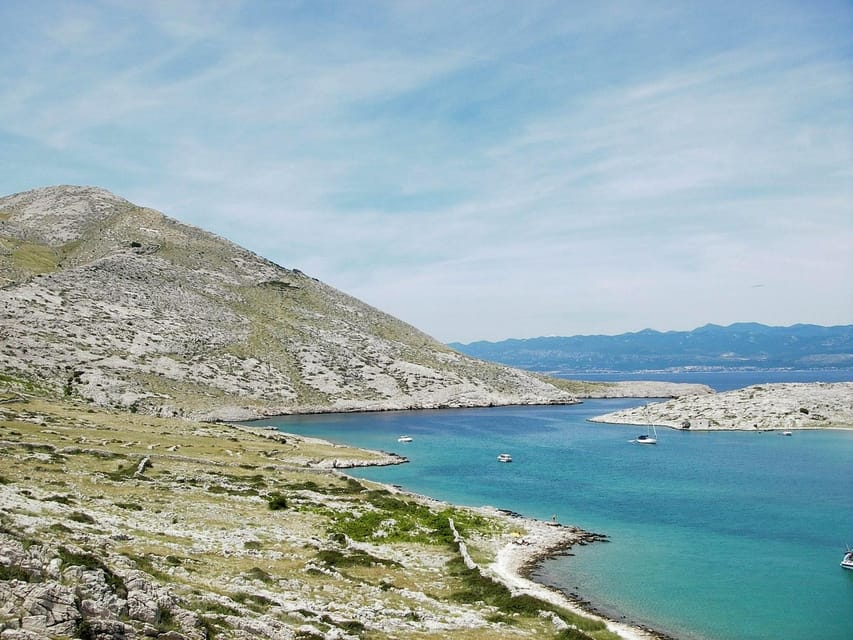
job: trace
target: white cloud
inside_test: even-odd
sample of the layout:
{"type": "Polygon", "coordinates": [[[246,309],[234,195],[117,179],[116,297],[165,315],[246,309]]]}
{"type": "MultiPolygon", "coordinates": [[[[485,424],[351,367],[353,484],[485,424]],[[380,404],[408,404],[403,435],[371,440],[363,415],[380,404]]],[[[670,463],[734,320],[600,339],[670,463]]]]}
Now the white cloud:
{"type": "Polygon", "coordinates": [[[2,159],[4,193],[61,181],[95,184],[214,231],[287,266],[298,267],[447,340],[677,328],[739,320],[834,323],[851,321],[853,280],[849,251],[853,209],[850,95],[853,79],[842,19],[827,19],[819,10],[784,4],[774,16],[747,15],[729,7],[646,7],[640,15],[630,4],[612,3],[584,10],[561,3],[379,3],[349,5],[113,1],[36,6],[13,2],[0,12],[14,35],[0,46],[0,70],[11,89],[0,103],[0,144],[7,139],[17,158],[2,159]]]}

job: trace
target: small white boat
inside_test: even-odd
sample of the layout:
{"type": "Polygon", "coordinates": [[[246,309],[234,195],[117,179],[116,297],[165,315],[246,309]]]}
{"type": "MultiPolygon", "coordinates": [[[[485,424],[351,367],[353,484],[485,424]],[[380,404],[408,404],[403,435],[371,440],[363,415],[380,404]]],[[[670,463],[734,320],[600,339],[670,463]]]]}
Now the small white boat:
{"type": "Polygon", "coordinates": [[[506,463],[512,462],[512,458],[510,454],[506,453],[502,453],[497,456],[497,459],[499,462],[506,463]]]}
{"type": "Polygon", "coordinates": [[[652,444],[652,445],[657,443],[657,435],[655,427],[653,423],[649,420],[647,406],[644,410],[645,418],[651,428],[652,434],[648,431],[644,434],[639,435],[635,440],[636,443],[641,444],[652,444]]]}
{"type": "Polygon", "coordinates": [[[401,443],[405,443],[412,442],[413,438],[411,436],[405,435],[400,435],[402,436],[398,437],[397,441],[401,443]]]}
{"type": "Polygon", "coordinates": [[[840,564],[843,569],[853,570],[853,550],[848,549],[845,553],[840,564]]]}
{"type": "Polygon", "coordinates": [[[792,436],[792,432],[790,431],[783,431],[782,435],[785,436],[792,436]]]}

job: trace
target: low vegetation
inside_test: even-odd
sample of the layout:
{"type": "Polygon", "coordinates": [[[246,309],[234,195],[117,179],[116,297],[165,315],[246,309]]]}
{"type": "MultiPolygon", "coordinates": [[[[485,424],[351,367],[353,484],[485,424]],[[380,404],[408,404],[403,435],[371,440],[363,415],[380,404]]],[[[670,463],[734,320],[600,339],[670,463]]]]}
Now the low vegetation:
{"type": "MultiPolygon", "coordinates": [[[[487,564],[497,547],[491,542],[508,534],[506,523],[474,511],[429,503],[334,472],[311,468],[313,463],[324,458],[371,460],[375,454],[217,424],[192,423],[121,412],[94,411],[84,405],[12,396],[0,405],[0,486],[4,507],[0,525],[0,580],[7,584],[50,584],[56,575],[23,562],[22,557],[39,557],[39,567],[57,566],[99,576],[107,593],[123,599],[144,580],[146,593],[160,594],[153,624],[159,633],[174,632],[192,639],[237,637],[237,620],[252,620],[261,637],[324,637],[336,629],[352,638],[417,637],[473,640],[498,637],[611,639],[599,624],[527,596],[513,596],[500,584],[464,567],[447,520],[451,518],[477,558],[487,564]],[[544,610],[571,625],[573,636],[541,614],[544,610]]],[[[66,634],[80,638],[99,636],[101,621],[79,614],[66,634]]],[[[114,622],[141,630],[146,622],[116,610],[114,622]]],[[[70,574],[65,574],[66,589],[86,590],[84,581],[75,587],[70,574]]],[[[0,631],[14,621],[0,616],[0,631]]]]}

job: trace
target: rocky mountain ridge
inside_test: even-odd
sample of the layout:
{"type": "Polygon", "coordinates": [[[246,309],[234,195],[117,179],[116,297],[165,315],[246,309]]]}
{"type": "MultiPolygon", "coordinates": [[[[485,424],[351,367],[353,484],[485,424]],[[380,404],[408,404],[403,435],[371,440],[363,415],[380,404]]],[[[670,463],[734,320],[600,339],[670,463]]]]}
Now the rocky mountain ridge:
{"type": "Polygon", "coordinates": [[[704,370],[737,369],[806,369],[849,368],[853,363],[853,325],[827,327],[807,324],[777,327],[754,323],[736,323],[725,327],[711,324],[688,331],[659,332],[650,329],[617,335],[581,335],[561,337],[557,336],[462,344],[454,343],[450,346],[468,355],[524,369],[561,375],[583,375],[577,372],[699,369],[704,370]]]}
{"type": "Polygon", "coordinates": [[[6,382],[22,388],[32,387],[99,405],[146,413],[209,419],[243,419],[279,413],[562,403],[574,402],[573,394],[537,375],[463,356],[408,325],[296,270],[281,267],[221,238],[94,187],[57,186],[0,198],[0,323],[2,370],[6,382]]]}

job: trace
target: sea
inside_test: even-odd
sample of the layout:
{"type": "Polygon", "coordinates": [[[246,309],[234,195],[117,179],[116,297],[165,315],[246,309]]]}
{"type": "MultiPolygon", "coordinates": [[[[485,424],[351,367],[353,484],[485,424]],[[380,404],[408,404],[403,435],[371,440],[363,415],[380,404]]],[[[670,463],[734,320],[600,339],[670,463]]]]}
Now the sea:
{"type": "MultiPolygon", "coordinates": [[[[593,416],[648,402],[644,399],[588,400],[578,405],[289,416],[249,423],[367,448],[398,452],[410,458],[407,465],[349,470],[353,476],[390,484],[459,505],[499,507],[531,517],[574,525],[607,536],[610,541],[572,548],[572,555],[544,560],[533,575],[536,580],[590,601],[596,609],[613,619],[644,625],[685,640],[853,639],[853,573],[838,566],[846,546],[853,545],[853,430],[796,431],[788,438],[777,432],[687,432],[659,429],[657,447],[632,444],[639,428],[587,422],[593,416]],[[497,454],[511,453],[512,464],[497,463],[497,454]],[[411,435],[412,443],[397,443],[400,434],[411,435]]],[[[720,391],[771,382],[853,381],[853,370],[817,372],[702,372],[575,375],[584,379],[649,379],[704,383],[720,391]]]]}

